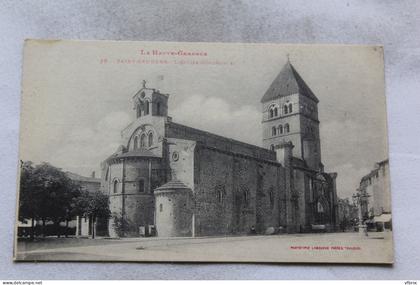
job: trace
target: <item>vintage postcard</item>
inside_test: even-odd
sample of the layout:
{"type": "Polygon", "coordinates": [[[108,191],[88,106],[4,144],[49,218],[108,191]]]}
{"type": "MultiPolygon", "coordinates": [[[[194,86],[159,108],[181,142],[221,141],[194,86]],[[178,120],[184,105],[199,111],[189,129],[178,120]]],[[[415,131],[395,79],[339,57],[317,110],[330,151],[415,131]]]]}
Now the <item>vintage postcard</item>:
{"type": "Polygon", "coordinates": [[[393,264],[393,249],[387,135],[383,48],[379,46],[249,44],[43,40],[26,40],[24,48],[17,213],[14,256],[16,261],[115,261],[168,262],[255,262],[364,263],[393,264]]]}

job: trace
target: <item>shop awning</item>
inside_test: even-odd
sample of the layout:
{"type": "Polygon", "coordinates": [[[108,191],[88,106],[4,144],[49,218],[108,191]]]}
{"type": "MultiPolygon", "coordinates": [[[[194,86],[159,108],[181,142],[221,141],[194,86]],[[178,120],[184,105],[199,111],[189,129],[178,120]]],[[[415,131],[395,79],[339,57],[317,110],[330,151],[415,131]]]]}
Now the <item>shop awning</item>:
{"type": "Polygon", "coordinates": [[[390,222],[391,220],[391,214],[383,214],[379,216],[375,216],[374,218],[374,222],[390,222]]]}

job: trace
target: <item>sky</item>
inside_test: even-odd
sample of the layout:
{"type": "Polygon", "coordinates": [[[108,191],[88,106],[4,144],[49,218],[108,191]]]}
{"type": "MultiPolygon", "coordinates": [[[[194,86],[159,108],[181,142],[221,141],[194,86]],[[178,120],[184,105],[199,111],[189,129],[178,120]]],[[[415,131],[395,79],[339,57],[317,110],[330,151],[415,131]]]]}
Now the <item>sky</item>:
{"type": "Polygon", "coordinates": [[[337,192],[340,197],[350,197],[359,184],[361,177],[369,173],[375,163],[388,158],[382,48],[373,46],[238,44],[202,43],[115,42],[26,41],[24,57],[20,149],[20,158],[38,163],[45,161],[63,169],[87,176],[93,171],[100,173],[100,163],[121,145],[120,131],[135,118],[131,98],[141,87],[142,80],[147,80],[147,86],[169,94],[169,115],[177,122],[256,145],[262,144],[261,113],[261,98],[289,57],[292,64],[319,99],[318,107],[320,126],[322,160],[327,172],[337,172],[337,192]],[[208,56],[152,56],[143,54],[154,50],[165,51],[188,51],[205,52],[208,56]],[[158,60],[166,64],[127,63],[130,60],[158,60]],[[179,64],[184,59],[187,64],[179,64]],[[195,64],[204,61],[208,64],[195,64]]]}

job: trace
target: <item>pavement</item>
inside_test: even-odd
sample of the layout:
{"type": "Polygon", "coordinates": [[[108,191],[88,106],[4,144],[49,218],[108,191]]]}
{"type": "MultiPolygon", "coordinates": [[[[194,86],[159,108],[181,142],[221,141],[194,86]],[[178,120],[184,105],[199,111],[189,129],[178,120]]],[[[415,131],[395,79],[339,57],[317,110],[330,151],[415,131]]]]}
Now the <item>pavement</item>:
{"type": "Polygon", "coordinates": [[[59,244],[52,242],[40,242],[36,246],[30,245],[28,241],[18,241],[15,261],[116,261],[159,262],[269,262],[342,263],[385,263],[389,264],[393,262],[393,245],[391,232],[371,233],[367,237],[355,232],[346,232],[344,233],[301,234],[292,234],[265,236],[217,237],[182,238],[127,238],[115,240],[110,239],[82,240],[75,239],[62,240],[59,244]]]}

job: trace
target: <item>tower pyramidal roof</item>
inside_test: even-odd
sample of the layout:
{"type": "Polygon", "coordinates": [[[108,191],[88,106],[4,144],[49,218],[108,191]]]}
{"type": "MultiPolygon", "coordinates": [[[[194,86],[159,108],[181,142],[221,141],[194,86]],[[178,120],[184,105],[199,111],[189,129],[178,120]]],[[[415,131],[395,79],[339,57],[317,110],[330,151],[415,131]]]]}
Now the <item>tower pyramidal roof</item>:
{"type": "Polygon", "coordinates": [[[290,62],[289,59],[280,72],[274,80],[268,89],[265,93],[261,100],[262,103],[281,97],[293,94],[299,93],[313,100],[318,103],[319,101],[317,98],[302,78],[290,62]]]}

